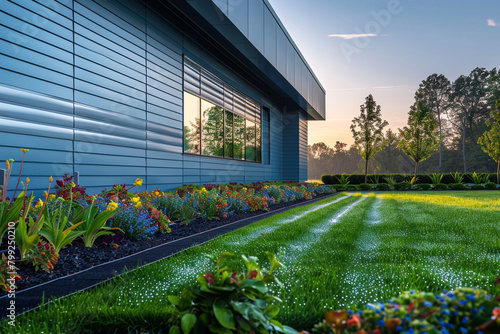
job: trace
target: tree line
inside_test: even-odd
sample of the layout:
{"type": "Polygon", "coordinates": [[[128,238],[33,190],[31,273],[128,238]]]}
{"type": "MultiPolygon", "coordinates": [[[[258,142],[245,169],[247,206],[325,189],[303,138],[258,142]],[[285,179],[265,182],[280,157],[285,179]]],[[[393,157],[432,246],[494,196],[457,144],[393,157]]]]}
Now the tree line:
{"type": "Polygon", "coordinates": [[[361,173],[405,173],[462,172],[498,172],[500,167],[500,72],[495,68],[489,71],[483,68],[476,68],[468,75],[463,75],[452,82],[441,74],[432,74],[421,82],[415,94],[415,100],[408,113],[408,125],[395,132],[389,129],[384,132],[388,122],[382,119],[381,108],[370,94],[360,108],[360,115],[352,120],[351,129],[355,143],[349,149],[346,143],[337,141],[333,148],[323,143],[316,143],[308,147],[309,169],[309,179],[318,179],[322,174],[361,173]]]}

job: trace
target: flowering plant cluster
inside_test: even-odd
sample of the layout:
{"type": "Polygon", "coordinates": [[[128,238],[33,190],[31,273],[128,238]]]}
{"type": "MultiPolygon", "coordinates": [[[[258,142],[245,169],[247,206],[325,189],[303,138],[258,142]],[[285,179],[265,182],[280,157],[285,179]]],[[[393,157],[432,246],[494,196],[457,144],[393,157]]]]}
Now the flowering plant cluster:
{"type": "Polygon", "coordinates": [[[314,334],[326,334],[330,333],[341,334],[347,333],[366,334],[460,334],[472,333],[477,334],[487,334],[500,333],[500,306],[499,299],[494,299],[484,291],[468,288],[462,288],[456,290],[439,294],[411,291],[403,293],[398,297],[386,303],[368,304],[366,309],[356,312],[343,310],[339,311],[329,311],[322,322],[314,326],[312,330],[314,334]]]}
{"type": "Polygon", "coordinates": [[[179,296],[168,296],[171,306],[168,311],[169,315],[170,333],[186,333],[196,333],[203,329],[207,329],[212,333],[269,333],[269,329],[280,332],[284,332],[286,327],[274,319],[281,309],[274,303],[281,300],[269,293],[268,285],[274,282],[280,284],[275,277],[275,273],[282,265],[272,253],[267,252],[270,263],[270,270],[260,269],[256,257],[241,256],[247,269],[244,273],[231,272],[223,263],[234,255],[224,251],[218,259],[211,257],[217,266],[214,271],[198,276],[197,280],[199,285],[195,291],[184,290],[179,296]]]}

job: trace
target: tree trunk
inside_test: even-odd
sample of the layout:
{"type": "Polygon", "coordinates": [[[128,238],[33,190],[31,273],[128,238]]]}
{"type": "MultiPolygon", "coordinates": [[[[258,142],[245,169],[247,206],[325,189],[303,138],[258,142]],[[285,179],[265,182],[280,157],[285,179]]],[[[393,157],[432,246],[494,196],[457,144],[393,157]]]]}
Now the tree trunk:
{"type": "Polygon", "coordinates": [[[467,173],[466,160],[466,141],[466,125],[464,121],[463,126],[463,144],[462,142],[463,150],[463,157],[464,173],[467,173]]]}
{"type": "Polygon", "coordinates": [[[368,163],[368,159],[366,159],[365,162],[365,183],[367,183],[367,179],[368,163]]]}
{"type": "Polygon", "coordinates": [[[439,170],[441,173],[442,163],[442,125],[440,115],[438,115],[439,129],[440,142],[439,143],[439,170]]]}
{"type": "Polygon", "coordinates": [[[418,168],[418,163],[416,160],[414,175],[415,181],[416,181],[417,172],[418,168]]]}
{"type": "Polygon", "coordinates": [[[497,184],[500,184],[499,174],[500,170],[500,160],[498,161],[497,170],[497,184]]]}

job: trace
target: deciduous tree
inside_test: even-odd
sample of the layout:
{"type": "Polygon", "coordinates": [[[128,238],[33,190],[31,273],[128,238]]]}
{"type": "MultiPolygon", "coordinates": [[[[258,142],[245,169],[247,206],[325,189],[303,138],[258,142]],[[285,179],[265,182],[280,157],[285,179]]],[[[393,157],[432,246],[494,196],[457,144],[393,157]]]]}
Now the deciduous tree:
{"type": "Polygon", "coordinates": [[[430,157],[432,152],[438,151],[440,141],[438,129],[438,123],[435,119],[433,114],[423,101],[420,101],[410,109],[408,120],[408,125],[399,130],[401,137],[399,144],[400,149],[415,161],[415,170],[414,175],[416,178],[419,163],[430,157]]]}
{"type": "Polygon", "coordinates": [[[385,144],[383,130],[383,129],[389,123],[381,118],[381,107],[374,100],[372,95],[370,94],[366,99],[364,104],[360,106],[360,116],[353,119],[350,127],[354,140],[354,145],[362,157],[365,161],[365,183],[367,182],[368,164],[369,160],[375,156],[375,154],[381,150],[385,144]]]}

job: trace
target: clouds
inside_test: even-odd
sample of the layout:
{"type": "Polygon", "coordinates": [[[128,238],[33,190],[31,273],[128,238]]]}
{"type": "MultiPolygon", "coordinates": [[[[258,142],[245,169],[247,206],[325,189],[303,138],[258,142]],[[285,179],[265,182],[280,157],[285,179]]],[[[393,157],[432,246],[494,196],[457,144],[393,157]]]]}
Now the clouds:
{"type": "Polygon", "coordinates": [[[499,25],[494,21],[496,20],[491,19],[487,19],[487,22],[488,26],[496,27],[499,25]]]}
{"type": "Polygon", "coordinates": [[[361,38],[374,37],[383,36],[387,36],[387,34],[382,34],[382,35],[370,33],[365,33],[363,34],[331,34],[327,36],[329,37],[340,38],[346,40],[356,39],[361,38]]]}

